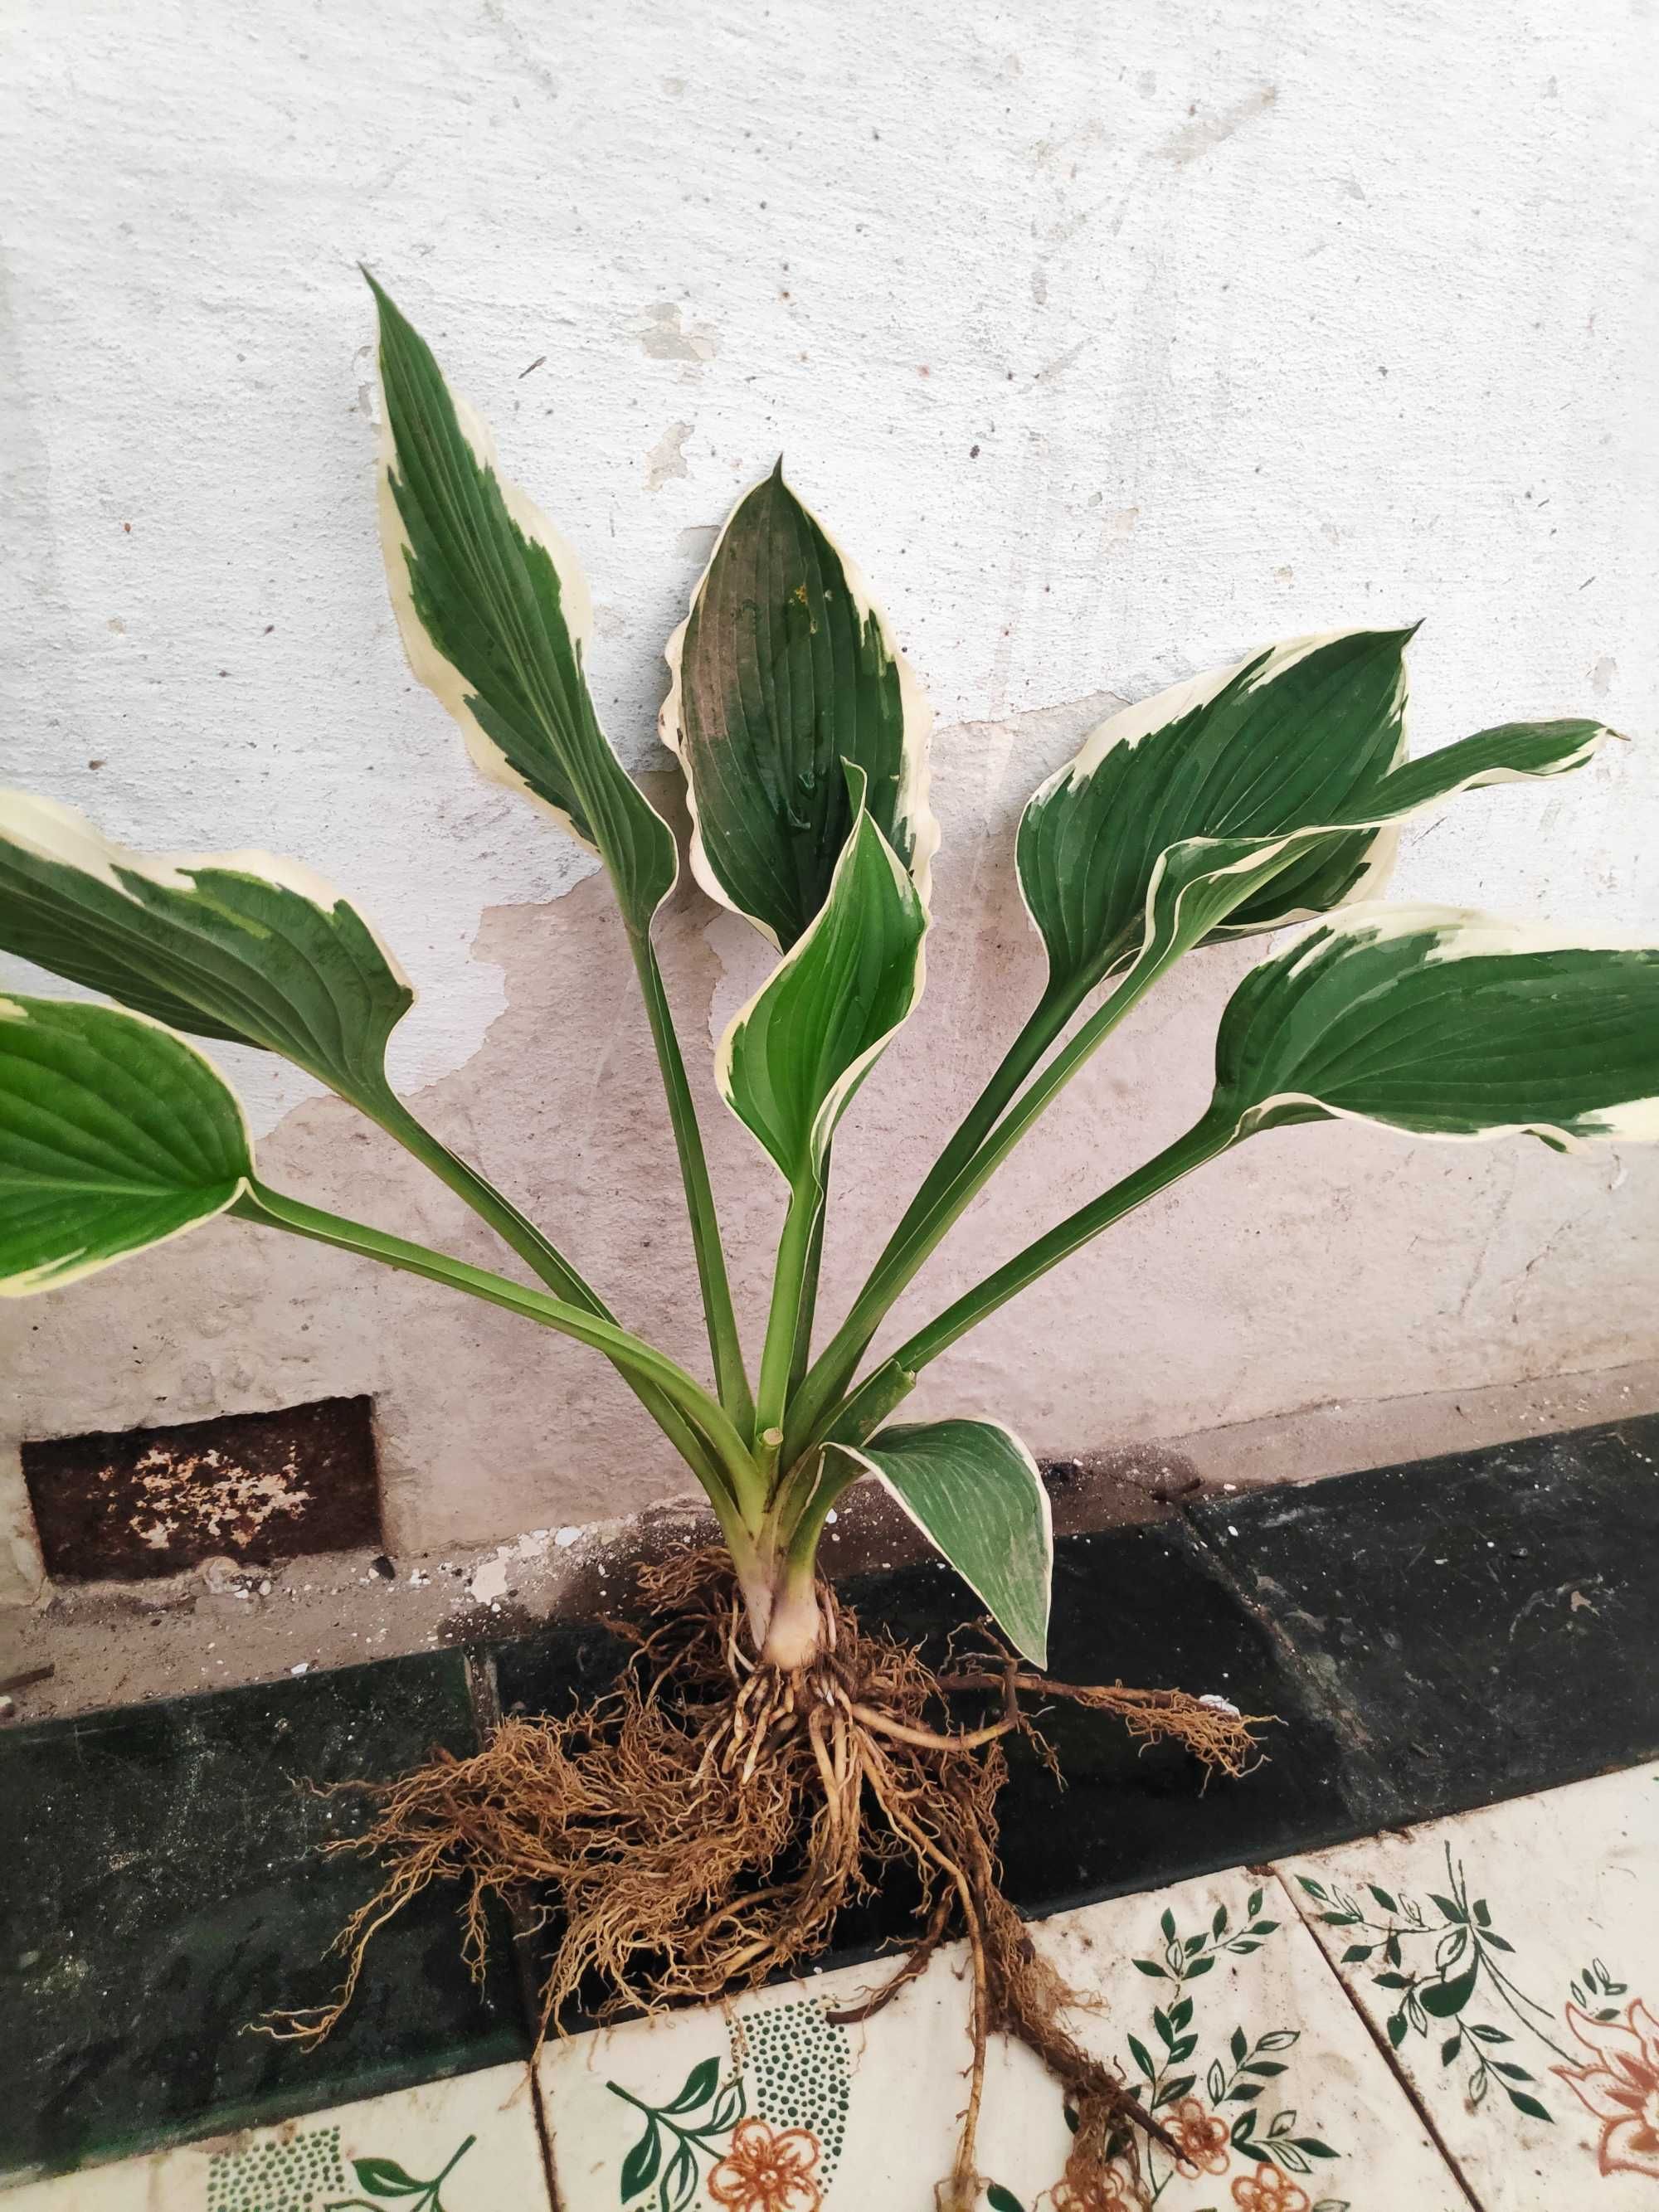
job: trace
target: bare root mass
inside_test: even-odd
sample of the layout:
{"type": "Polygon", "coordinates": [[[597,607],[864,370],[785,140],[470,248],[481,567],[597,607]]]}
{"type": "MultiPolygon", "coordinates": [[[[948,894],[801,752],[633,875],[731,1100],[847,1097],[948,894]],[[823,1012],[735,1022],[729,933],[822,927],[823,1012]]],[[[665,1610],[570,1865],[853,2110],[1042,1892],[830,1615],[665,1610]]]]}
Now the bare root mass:
{"type": "Polygon", "coordinates": [[[433,1881],[462,1884],[465,1948],[476,1972],[483,1966],[489,1899],[502,1898],[526,1924],[559,1923],[539,2000],[544,2037],[580,1992],[601,2017],[719,1995],[799,1966],[825,1947],[841,1907],[872,1892],[887,1866],[908,1864],[923,1891],[917,1941],[880,1990],[838,2020],[869,2018],[921,1972],[939,1943],[964,1935],[972,1966],[972,2057],[958,2158],[940,2204],[968,2206],[976,2186],[975,2145],[988,2036],[1003,2033],[1031,2047],[1062,2083],[1076,2130],[1066,2177],[1073,2203],[1090,2203],[1114,2152],[1134,2167],[1134,2130],[1179,2148],[1065,2024],[1077,1997],[1038,1954],[998,1883],[996,1799],[1007,1774],[1001,1739],[1024,1732],[1054,1764],[1020,1698],[1067,1698],[1118,1718],[1138,1740],[1176,1739],[1208,1767],[1237,1776],[1258,1756],[1251,1718],[1176,1692],[1063,1686],[999,1654],[931,1669],[914,1649],[866,1630],[823,1587],[823,1644],[811,1663],[792,1674],[756,1662],[747,1648],[744,1611],[725,1555],[702,1552],[641,1571],[649,1625],[623,1627],[637,1649],[613,1692],[562,1718],[506,1718],[481,1752],[463,1759],[440,1752],[428,1765],[390,1783],[341,1785],[370,1797],[374,1815],[364,1832],[328,1847],[380,1855],[391,1865],[385,1884],[340,1934],[347,1974],[333,2003],[270,2023],[270,2033],[317,2043],[349,2004],[373,1936],[433,1881]],[[965,1732],[951,1727],[945,1694],[971,1690],[998,1699],[997,1718],[965,1732]]]}

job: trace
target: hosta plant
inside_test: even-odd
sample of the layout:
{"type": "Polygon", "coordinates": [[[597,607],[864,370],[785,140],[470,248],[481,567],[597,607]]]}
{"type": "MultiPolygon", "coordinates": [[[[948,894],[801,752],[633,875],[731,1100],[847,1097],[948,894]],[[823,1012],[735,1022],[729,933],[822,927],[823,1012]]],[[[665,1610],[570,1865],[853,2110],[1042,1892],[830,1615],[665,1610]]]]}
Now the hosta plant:
{"type": "MultiPolygon", "coordinates": [[[[222,1214],[420,1274],[580,1341],[609,1361],[681,1455],[713,1506],[726,1554],[656,1578],[659,1620],[619,1701],[569,1723],[508,1723],[477,1760],[404,1778],[384,1794],[373,1837],[393,1852],[392,1902],[437,1875],[488,1887],[551,1887],[568,1929],[547,1985],[550,2012],[594,1968],[633,1996],[708,1993],[799,1958],[880,1856],[908,1856],[929,1896],[923,1951],[955,1916],[978,1966],[976,2025],[1024,2028],[1066,2075],[1079,2107],[1079,2185],[1128,2101],[1060,2033],[993,1878],[998,1738],[1021,1725],[1020,1693],[1044,1692],[1051,1550],[1048,1505],[1030,1449],[980,1407],[915,1422],[895,1418],[939,1354],[1130,1211],[1267,1128],[1341,1118],[1451,1141],[1534,1136],[1557,1150],[1659,1133],[1659,952],[1613,934],[1376,900],[1401,825],[1480,786],[1578,769],[1609,734],[1589,720],[1507,723],[1409,758],[1403,630],[1350,630],[1272,646],[1113,714],[1030,796],[1017,831],[1018,878],[1048,964],[1039,1000],[830,1330],[815,1310],[836,1128],[921,996],[938,828],[928,804],[929,709],[864,580],[776,469],[738,501],[672,640],[661,734],[684,770],[695,884],[754,926],[778,957],[716,1051],[717,1087],[781,1176],[787,1200],[757,1364],[740,1341],[702,1139],[652,933],[681,868],[675,836],[609,748],[589,690],[590,595],[572,549],[498,466],[489,430],[448,388],[428,346],[378,288],[384,415],[379,509],[392,594],[413,668],[460,724],[475,763],[597,854],[617,900],[665,1084],[707,1319],[710,1374],[702,1379],[626,1326],[627,1282],[596,1288],[558,1243],[446,1146],[390,1089],[384,1054],[413,991],[370,921],[302,866],[253,852],[153,857],[121,848],[65,806],[19,794],[0,801],[0,944],[118,1004],[13,996],[0,1004],[0,1277],[13,1293],[49,1290],[222,1214]],[[1053,1098],[1179,959],[1206,945],[1297,924],[1239,983],[1219,1020],[1213,1097],[1191,1130],[1042,1234],[897,1345],[873,1351],[892,1304],[1053,1098]],[[252,1045],[289,1058],[380,1124],[485,1218],[521,1265],[498,1274],[319,1208],[262,1180],[237,1100],[191,1036],[252,1045]],[[818,1538],[837,1499],[863,1475],[882,1482],[981,1601],[1014,1652],[961,1663],[943,1687],[997,1695],[992,1717],[964,1729],[915,1653],[858,1631],[817,1574],[818,1538]]],[[[1244,1721],[1174,1691],[1078,1694],[1235,1769],[1249,1748],[1244,1721]]],[[[955,2191],[969,2187],[978,2066],[955,2191]]]]}

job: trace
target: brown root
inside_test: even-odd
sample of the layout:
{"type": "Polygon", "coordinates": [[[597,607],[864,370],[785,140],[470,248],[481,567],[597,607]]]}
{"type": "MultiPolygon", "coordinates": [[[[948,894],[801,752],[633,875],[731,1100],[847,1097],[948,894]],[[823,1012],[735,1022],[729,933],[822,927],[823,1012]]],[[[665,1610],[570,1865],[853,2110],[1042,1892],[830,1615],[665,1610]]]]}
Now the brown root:
{"type": "Polygon", "coordinates": [[[1038,1953],[998,1883],[996,1800],[1007,1772],[1001,1737],[1023,1731],[1046,1751],[1019,1697],[1066,1698],[1119,1717],[1137,1739],[1180,1741],[1210,1768],[1237,1775],[1258,1757],[1251,1718],[1176,1692],[1070,1687],[999,1655],[936,1674],[914,1649],[862,1628],[825,1588],[823,1645],[810,1665],[789,1674],[755,1662],[744,1647],[742,1605],[723,1554],[685,1554],[641,1575],[651,1620],[615,1691],[562,1718],[507,1718],[474,1756],[446,1755],[391,1783],[342,1785],[368,1797],[374,1810],[364,1832],[327,1848],[383,1855],[390,1872],[337,1939],[346,1977],[329,2006],[265,2022],[268,2033],[314,2045],[325,2037],[353,1997],[368,1943],[384,1923],[435,1880],[459,1884],[469,1962],[482,1972],[489,1900],[503,1899],[532,1929],[556,1918],[558,1933],[540,1993],[540,2035],[556,2027],[579,1992],[600,2019],[755,1984],[823,1949],[842,1906],[872,1892],[885,1866],[907,1863],[921,1887],[924,1932],[886,1984],[838,2019],[869,2018],[919,1973],[954,1928],[966,1939],[972,1970],[972,2058],[958,2157],[940,2205],[969,2204],[975,2191],[975,2142],[989,2034],[1024,2040],[1061,2081],[1076,2130],[1066,2184],[1083,2204],[1137,2130],[1178,2149],[1111,2070],[1091,2057],[1064,2024],[1077,1999],[1038,1953]],[[982,1691],[1000,1697],[1000,1718],[963,1732],[951,1728],[944,1693],[982,1691]]]}

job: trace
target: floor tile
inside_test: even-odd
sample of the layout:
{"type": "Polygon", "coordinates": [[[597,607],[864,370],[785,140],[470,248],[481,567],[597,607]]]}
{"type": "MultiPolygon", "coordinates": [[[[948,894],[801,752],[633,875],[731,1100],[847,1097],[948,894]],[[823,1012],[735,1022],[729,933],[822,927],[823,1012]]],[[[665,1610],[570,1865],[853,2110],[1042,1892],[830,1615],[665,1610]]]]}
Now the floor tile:
{"type": "Polygon", "coordinates": [[[340,1962],[325,1955],[336,1932],[375,1884],[372,1867],[348,1854],[325,1859],[319,1847],[362,1819],[359,1800],[319,1797],[303,1784],[399,1772],[441,1743],[459,1751],[471,1743],[471,1709],[459,1657],[443,1653],[21,1729],[0,1735],[0,1866],[5,1869],[5,1935],[0,1944],[0,2047],[6,2054],[6,2095],[0,2102],[0,2174],[53,2172],[525,2055],[527,2049],[506,1944],[482,1990],[467,1976],[453,1897],[434,1887],[378,1936],[357,1999],[336,2033],[317,2053],[248,2031],[269,2010],[321,2002],[338,1982],[340,1962]]]}
{"type": "MultiPolygon", "coordinates": [[[[1273,1877],[1241,1873],[1090,1908],[1033,1927],[1033,1939],[1097,2005],[1074,2021],[1080,2039],[1120,2064],[1190,2154],[1184,2172],[1153,2146],[1149,2179],[1160,2212],[1467,2211],[1467,2205],[1370,2036],[1273,1877]]],[[[950,2170],[965,2091],[969,1994],[955,1949],[869,2023],[839,2027],[830,2016],[871,1985],[869,1968],[852,1968],[734,2002],[577,2038],[541,2059],[556,2190],[562,2212],[691,2212],[721,2206],[728,2212],[932,2212],[935,2184],[950,2170]]],[[[999,2042],[991,2056],[980,2146],[987,2212],[1032,2212],[1051,2204],[1070,2142],[1057,2087],[1029,2053],[999,2042]]],[[[1103,2203],[1130,2211],[1124,2184],[1103,2203]]]]}
{"type": "Polygon", "coordinates": [[[549,2212],[550,2202],[527,2066],[520,2063],[370,2100],[22,2187],[1,2197],[7,2212],[549,2212]]]}
{"type": "Polygon", "coordinates": [[[1649,1417],[1306,1485],[1201,1502],[1190,1511],[1194,1527],[1243,1602],[1272,1632],[1349,1747],[1344,1780],[1360,1812],[1355,1833],[1434,1817],[1659,1755],[1659,1419],[1649,1417]]]}
{"type": "Polygon", "coordinates": [[[1659,1766],[1646,1765],[1294,1862],[1281,1871],[1289,1891],[1400,2065],[1486,2212],[1610,2212],[1659,2203],[1659,1766]]]}

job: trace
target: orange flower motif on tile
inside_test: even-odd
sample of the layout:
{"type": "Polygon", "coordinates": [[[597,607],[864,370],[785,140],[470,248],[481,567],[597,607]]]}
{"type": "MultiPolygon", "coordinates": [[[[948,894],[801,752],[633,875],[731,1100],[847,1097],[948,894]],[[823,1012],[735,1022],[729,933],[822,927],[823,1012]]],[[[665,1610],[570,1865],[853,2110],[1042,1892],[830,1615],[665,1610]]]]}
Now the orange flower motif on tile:
{"type": "Polygon", "coordinates": [[[814,2135],[802,2128],[775,2130],[765,2121],[750,2116],[738,2123],[726,2154],[707,2176],[708,2196],[726,2212],[820,2212],[822,2192],[811,2173],[819,2160],[820,2147],[814,2135]]]}
{"type": "Polygon", "coordinates": [[[1231,2187],[1232,2198],[1241,2212],[1310,2212],[1310,2201],[1306,2192],[1287,2174],[1271,2164],[1260,2164],[1252,2173],[1236,2178],[1231,2187]]]}
{"type": "Polygon", "coordinates": [[[1586,2108],[1603,2124],[1598,2149],[1598,2166],[1603,2176],[1623,2171],[1659,2179],[1659,2024],[1638,1998],[1629,2005],[1624,2022],[1595,2021],[1570,2002],[1565,2014],[1575,2037],[1592,2055],[1592,2063],[1583,2067],[1557,2066],[1551,2070],[1571,2086],[1586,2108]]]}
{"type": "Polygon", "coordinates": [[[1177,2103],[1172,2113],[1164,2115],[1164,2125],[1181,2148],[1176,2168],[1185,2179],[1196,2179],[1201,2172],[1217,2176],[1225,2172],[1230,2160],[1230,2135],[1226,2122],[1207,2112],[1201,2101],[1194,2097],[1185,2097],[1177,2103]]]}

